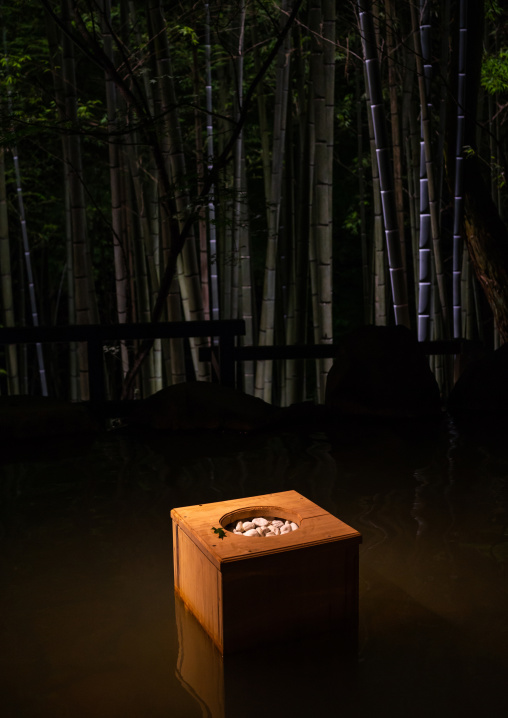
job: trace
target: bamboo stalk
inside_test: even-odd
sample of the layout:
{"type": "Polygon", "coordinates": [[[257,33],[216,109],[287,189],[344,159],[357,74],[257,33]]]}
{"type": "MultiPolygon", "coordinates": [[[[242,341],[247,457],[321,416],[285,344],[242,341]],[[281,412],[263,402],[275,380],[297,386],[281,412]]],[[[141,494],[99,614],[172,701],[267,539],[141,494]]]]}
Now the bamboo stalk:
{"type": "MultiPolygon", "coordinates": [[[[6,327],[14,327],[15,323],[10,252],[7,204],[7,196],[5,174],[5,148],[0,146],[0,279],[3,315],[2,320],[6,327]]],[[[8,393],[12,395],[20,393],[16,346],[10,344],[6,349],[8,393]]]]}
{"type": "MultiPolygon", "coordinates": [[[[276,263],[282,192],[283,163],[287,114],[290,59],[289,53],[291,35],[287,34],[279,50],[276,71],[276,80],[272,158],[268,236],[265,264],[265,270],[263,296],[262,300],[258,342],[260,346],[273,344],[274,338],[276,290],[276,263]]],[[[259,362],[256,369],[255,392],[256,396],[262,396],[268,402],[272,402],[272,377],[273,365],[271,361],[259,362]]],[[[287,0],[283,1],[281,8],[283,12],[287,9],[287,0]]]]}
{"type": "MultiPolygon", "coordinates": [[[[289,182],[291,189],[288,193],[291,203],[291,232],[292,244],[291,257],[292,261],[289,284],[286,324],[286,342],[288,346],[304,343],[306,338],[305,328],[308,299],[309,271],[309,247],[312,174],[311,161],[314,151],[309,120],[310,102],[308,87],[308,72],[302,56],[303,50],[301,28],[297,26],[294,33],[294,40],[293,67],[297,97],[296,106],[296,132],[292,132],[289,182]]],[[[291,359],[285,362],[285,406],[305,399],[305,365],[302,361],[291,359]]]]}
{"type": "MultiPolygon", "coordinates": [[[[199,69],[197,48],[193,47],[192,54],[193,58],[192,73],[195,106],[194,113],[194,126],[196,161],[197,180],[198,194],[203,190],[204,174],[203,129],[202,125],[201,114],[198,108],[201,91],[200,73],[199,69]]],[[[198,226],[200,278],[202,303],[203,307],[203,316],[205,320],[210,320],[210,290],[208,244],[208,231],[206,219],[206,211],[204,207],[199,207],[197,220],[198,226]]]]}
{"type": "Polygon", "coordinates": [[[453,227],[453,281],[452,285],[453,307],[453,328],[454,338],[460,338],[463,332],[461,300],[462,233],[464,200],[463,195],[464,167],[463,149],[465,132],[466,69],[467,23],[467,5],[466,0],[460,0],[459,28],[458,77],[455,158],[454,214],[453,227]]]}
{"type": "MultiPolygon", "coordinates": [[[[437,199],[435,187],[430,125],[430,118],[427,87],[429,68],[425,69],[422,52],[421,39],[414,4],[410,3],[410,8],[420,99],[421,123],[423,139],[421,150],[421,167],[424,166],[426,177],[420,177],[427,180],[420,184],[420,249],[427,254],[428,247],[427,240],[429,225],[432,241],[433,256],[438,290],[438,297],[435,302],[435,311],[439,308],[443,315],[443,322],[438,325],[443,327],[443,331],[447,332],[448,324],[448,306],[443,265],[441,254],[439,218],[437,199]]],[[[426,300],[426,294],[429,290],[429,278],[426,274],[421,280],[422,286],[422,301],[426,300]]],[[[423,257],[423,269],[427,267],[427,257],[423,257]]]]}
{"type": "Polygon", "coordinates": [[[401,255],[407,282],[407,269],[404,226],[404,211],[402,169],[402,151],[398,89],[400,85],[400,80],[397,74],[397,68],[395,60],[395,9],[393,0],[385,0],[386,18],[386,56],[388,67],[388,79],[390,110],[390,120],[392,144],[394,181],[398,231],[401,245],[401,255]]]}
{"type": "Polygon", "coordinates": [[[429,200],[429,183],[427,173],[425,138],[426,127],[424,123],[428,122],[430,115],[429,97],[431,84],[432,68],[430,61],[431,54],[430,21],[430,6],[426,0],[420,0],[420,23],[419,28],[425,91],[421,98],[421,105],[424,101],[426,105],[426,112],[421,112],[420,153],[420,177],[419,181],[420,193],[419,224],[419,258],[418,265],[419,269],[418,284],[418,341],[427,341],[430,336],[431,280],[431,212],[429,200]]]}
{"type": "MultiPolygon", "coordinates": [[[[72,219],[70,187],[68,181],[68,171],[69,145],[67,136],[62,133],[61,144],[62,148],[63,168],[62,184],[64,189],[64,215],[66,263],[67,311],[67,318],[70,325],[76,324],[76,308],[74,272],[72,219]]],[[[46,15],[46,31],[48,40],[49,56],[52,73],[56,104],[60,120],[65,119],[65,102],[62,71],[61,73],[62,60],[57,31],[57,25],[46,15]]],[[[72,341],[69,346],[69,388],[71,401],[75,402],[79,400],[80,391],[79,378],[79,345],[72,341]]]]}
{"type": "MultiPolygon", "coordinates": [[[[127,322],[129,297],[128,292],[127,250],[126,243],[126,227],[122,221],[121,162],[120,156],[121,148],[116,138],[118,108],[117,88],[111,76],[105,71],[106,104],[107,110],[108,129],[112,138],[108,143],[111,199],[112,237],[115,276],[115,287],[117,307],[117,317],[120,324],[127,322]]],[[[113,38],[111,32],[111,0],[100,0],[99,5],[101,13],[101,29],[105,54],[114,64],[113,38]]],[[[123,378],[127,375],[129,368],[129,359],[126,342],[122,341],[120,346],[122,370],[123,378]]]]}
{"type": "MultiPolygon", "coordinates": [[[[70,210],[72,228],[72,262],[75,305],[75,320],[77,324],[98,323],[98,310],[95,296],[87,224],[83,177],[83,166],[80,136],[76,134],[70,134],[64,146],[64,158],[67,174],[66,182],[69,188],[70,210]]],[[[68,34],[72,24],[72,9],[70,0],[61,0],[62,44],[62,74],[64,101],[61,118],[77,125],[77,94],[74,46],[68,34]]],[[[88,362],[85,344],[80,343],[77,351],[78,357],[80,397],[83,401],[89,398],[88,362]]]]}
{"type": "MultiPolygon", "coordinates": [[[[209,173],[212,169],[214,154],[214,141],[213,118],[211,45],[210,41],[210,12],[209,3],[205,1],[205,38],[204,42],[205,48],[205,67],[206,85],[205,89],[206,101],[206,160],[209,173]]],[[[210,301],[211,307],[211,318],[217,321],[220,317],[219,298],[219,279],[218,268],[214,193],[216,189],[213,182],[209,189],[207,207],[209,234],[210,285],[211,289],[210,301]]]]}
{"type": "Polygon", "coordinates": [[[372,181],[373,223],[372,229],[373,277],[373,305],[372,310],[373,318],[375,326],[385,326],[387,322],[387,292],[385,250],[385,246],[383,234],[383,221],[379,174],[377,161],[373,122],[370,104],[370,97],[364,64],[365,86],[365,95],[367,107],[367,119],[368,123],[372,181]]]}
{"type": "MultiPolygon", "coordinates": [[[[184,150],[174,84],[171,58],[161,0],[153,0],[148,9],[153,35],[152,39],[160,81],[161,103],[164,114],[164,122],[168,140],[169,172],[173,183],[179,230],[181,232],[186,223],[191,203],[186,179],[187,175],[184,150]]],[[[189,241],[185,243],[177,259],[177,272],[179,279],[182,304],[186,321],[202,319],[203,314],[196,249],[191,225],[188,230],[189,241]]],[[[206,365],[198,361],[198,349],[203,342],[201,338],[192,338],[190,342],[193,361],[196,376],[203,380],[210,378],[206,365]]]]}
{"type": "MultiPolygon", "coordinates": [[[[243,162],[244,147],[243,138],[243,130],[238,135],[234,148],[233,161],[233,195],[232,240],[234,261],[232,263],[232,295],[231,318],[238,318],[239,299],[240,263],[241,248],[246,238],[244,228],[245,215],[244,208],[246,200],[246,188],[244,183],[243,162]]],[[[236,122],[239,119],[243,102],[244,45],[246,8],[244,0],[241,0],[238,10],[238,22],[237,55],[235,64],[236,86],[235,100],[236,108],[236,122]]],[[[244,259],[246,259],[247,246],[244,250],[244,259]]]]}
{"type": "MultiPolygon", "coordinates": [[[[23,193],[21,182],[21,176],[17,146],[13,143],[10,147],[14,165],[16,185],[23,251],[25,262],[32,321],[34,326],[39,326],[39,320],[32,265],[31,253],[28,236],[23,193]]],[[[41,392],[43,396],[48,396],[48,392],[44,358],[41,343],[36,343],[36,352],[41,388],[41,392]]],[[[4,26],[3,31],[3,47],[7,73],[9,70],[6,29],[4,26]]],[[[7,93],[7,105],[9,113],[12,114],[11,86],[12,85],[8,84],[7,93]]]]}
{"type": "Polygon", "coordinates": [[[362,265],[363,316],[365,325],[370,323],[370,298],[369,267],[367,231],[367,224],[365,206],[366,199],[365,186],[365,175],[363,165],[363,124],[362,109],[363,105],[360,88],[360,71],[355,67],[356,121],[357,119],[357,143],[358,165],[358,181],[360,225],[360,234],[362,265]]]}
{"type": "Polygon", "coordinates": [[[378,59],[370,4],[370,0],[358,0],[359,16],[369,93],[376,147],[377,162],[379,173],[384,225],[394,310],[396,324],[410,326],[407,286],[402,260],[395,202],[395,192],[391,166],[390,147],[387,134],[378,59]]]}
{"type": "Polygon", "coordinates": [[[420,152],[418,123],[416,116],[415,103],[412,98],[412,90],[414,78],[414,56],[409,51],[406,55],[406,70],[404,78],[402,111],[403,123],[403,134],[405,138],[404,146],[406,163],[406,169],[411,242],[411,251],[413,270],[413,282],[416,306],[418,307],[419,285],[419,214],[420,198],[419,165],[420,152]]]}

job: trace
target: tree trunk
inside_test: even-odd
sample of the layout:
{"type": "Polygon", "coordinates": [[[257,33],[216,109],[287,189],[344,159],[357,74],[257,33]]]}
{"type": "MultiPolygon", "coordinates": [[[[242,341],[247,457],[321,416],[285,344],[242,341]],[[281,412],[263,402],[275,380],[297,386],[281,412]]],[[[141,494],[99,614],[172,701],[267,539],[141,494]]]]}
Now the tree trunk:
{"type": "Polygon", "coordinates": [[[492,310],[503,343],[508,341],[508,230],[500,218],[494,203],[482,177],[479,161],[475,155],[465,160],[465,219],[466,239],[470,255],[476,275],[492,310]]]}

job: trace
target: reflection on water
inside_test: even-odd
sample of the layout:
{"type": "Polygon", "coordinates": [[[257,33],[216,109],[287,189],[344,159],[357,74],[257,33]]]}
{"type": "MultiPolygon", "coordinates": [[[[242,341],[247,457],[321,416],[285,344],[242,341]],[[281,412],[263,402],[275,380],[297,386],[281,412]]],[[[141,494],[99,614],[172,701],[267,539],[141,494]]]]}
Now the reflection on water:
{"type": "Polygon", "coordinates": [[[239,710],[244,715],[259,715],[276,705],[283,715],[318,715],[335,705],[350,709],[354,704],[356,696],[356,658],[341,651],[337,643],[325,636],[318,636],[314,639],[279,645],[275,642],[260,649],[244,652],[223,658],[211,640],[177,596],[175,607],[179,644],[176,674],[182,685],[201,707],[203,717],[221,718],[237,715],[239,710]]]}
{"type": "Polygon", "coordinates": [[[25,452],[3,454],[0,491],[0,685],[2,716],[30,718],[229,717],[258,715],[268,705],[290,716],[420,716],[468,716],[474,711],[504,716],[508,701],[505,685],[508,666],[508,453],[505,448],[505,432],[464,427],[447,419],[438,427],[346,423],[327,435],[287,433],[247,437],[230,434],[182,434],[161,439],[110,434],[81,449],[56,445],[29,463],[25,452]],[[360,624],[358,656],[343,656],[332,638],[322,637],[310,642],[269,645],[259,651],[222,658],[197,622],[173,595],[170,511],[172,507],[286,490],[295,489],[363,533],[360,561],[360,624]]]}

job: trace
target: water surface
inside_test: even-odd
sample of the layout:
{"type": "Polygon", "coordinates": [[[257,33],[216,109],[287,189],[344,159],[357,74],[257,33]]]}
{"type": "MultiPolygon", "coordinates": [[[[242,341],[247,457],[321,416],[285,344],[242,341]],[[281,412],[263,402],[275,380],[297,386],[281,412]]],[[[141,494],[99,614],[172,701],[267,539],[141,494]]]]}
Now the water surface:
{"type": "Polygon", "coordinates": [[[268,704],[291,716],[465,716],[479,713],[503,716],[508,708],[508,532],[508,456],[505,431],[483,421],[464,428],[445,418],[440,425],[345,422],[329,432],[291,432],[253,436],[205,432],[152,437],[108,433],[87,444],[54,442],[38,448],[11,447],[1,466],[0,643],[2,714],[9,718],[179,718],[255,716],[268,704]],[[360,623],[358,652],[344,657],[335,641],[323,636],[309,642],[270,646],[223,660],[195,620],[174,596],[170,512],[173,507],[287,490],[295,489],[363,533],[360,555],[360,623]]]}

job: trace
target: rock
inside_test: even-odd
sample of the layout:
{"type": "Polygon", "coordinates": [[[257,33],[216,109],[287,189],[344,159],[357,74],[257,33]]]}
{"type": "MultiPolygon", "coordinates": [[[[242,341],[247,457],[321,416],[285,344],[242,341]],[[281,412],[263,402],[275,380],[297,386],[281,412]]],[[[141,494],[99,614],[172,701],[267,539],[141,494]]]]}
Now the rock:
{"type": "Polygon", "coordinates": [[[334,414],[402,418],[436,416],[441,412],[441,403],[438,385],[414,334],[404,326],[390,327],[367,326],[354,331],[342,340],[339,353],[327,377],[325,404],[334,414]]]}
{"type": "Polygon", "coordinates": [[[228,429],[244,432],[260,428],[277,409],[260,399],[244,393],[239,390],[209,382],[195,381],[172,385],[139,402],[138,406],[125,419],[125,423],[129,426],[143,427],[162,430],[223,429],[228,429]]]}
{"type": "Polygon", "coordinates": [[[268,525],[268,520],[264,518],[260,517],[255,517],[252,521],[253,524],[258,527],[263,527],[268,525]]]}
{"type": "Polygon", "coordinates": [[[260,537],[277,536],[282,534],[289,533],[299,528],[295,522],[283,521],[276,518],[254,517],[250,520],[229,524],[225,528],[235,534],[253,537],[260,537]],[[237,528],[241,525],[241,529],[237,528]]]}
{"type": "Polygon", "coordinates": [[[508,342],[498,349],[473,362],[466,368],[457,381],[451,392],[447,402],[447,407],[452,414],[472,414],[479,413],[504,414],[508,416],[508,342]]]}

